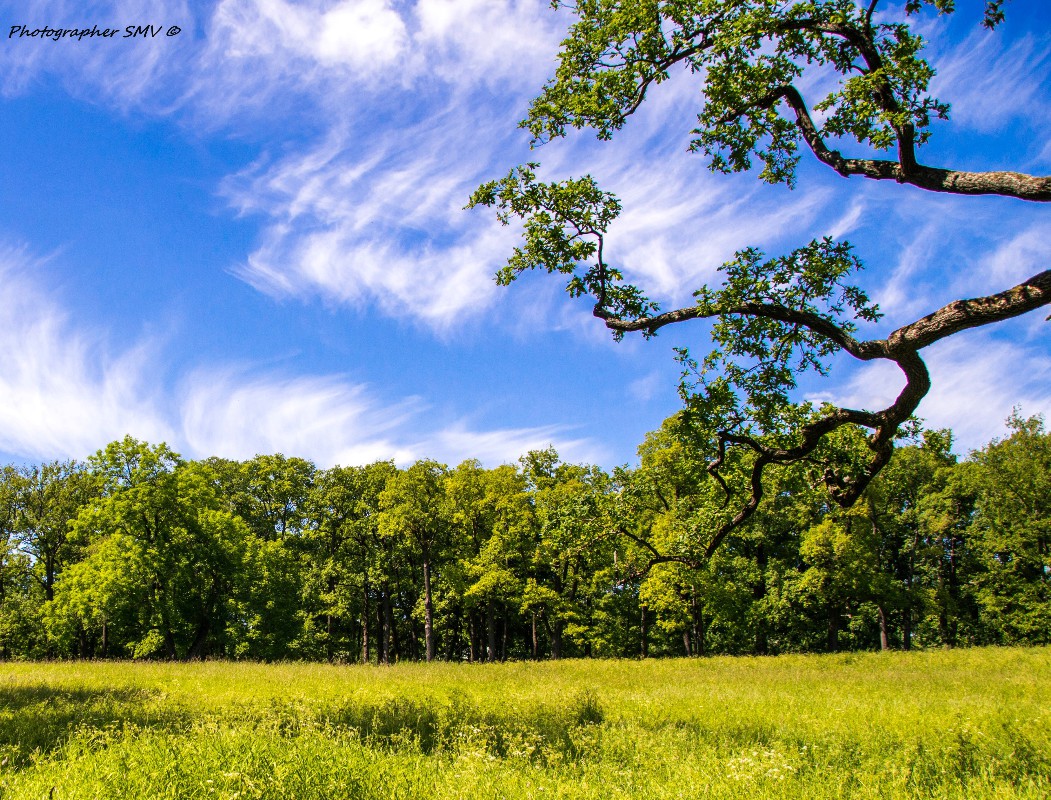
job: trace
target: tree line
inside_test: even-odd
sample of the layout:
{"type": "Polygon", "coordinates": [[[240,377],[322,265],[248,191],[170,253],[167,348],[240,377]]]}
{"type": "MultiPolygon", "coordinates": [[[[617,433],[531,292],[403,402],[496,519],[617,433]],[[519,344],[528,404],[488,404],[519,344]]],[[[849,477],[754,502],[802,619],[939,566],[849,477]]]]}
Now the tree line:
{"type": "MultiPolygon", "coordinates": [[[[645,438],[634,469],[564,463],[553,448],[529,452],[516,464],[487,469],[471,459],[453,468],[425,459],[401,469],[390,461],[324,470],[301,458],[262,454],[248,461],[183,459],[164,444],[152,445],[127,437],[82,461],[4,467],[0,473],[0,658],[292,659],[385,664],[401,660],[484,661],[576,657],[642,657],[1051,642],[1051,438],[1040,417],[1011,416],[1008,434],[962,460],[953,455],[950,431],[914,431],[850,510],[831,502],[813,465],[802,462],[769,469],[762,501],[748,521],[714,542],[711,536],[732,500],[724,476],[749,468],[730,457],[714,472],[682,413],[645,438]]],[[[847,429],[835,444],[843,458],[864,457],[864,435],[847,429]]]]}

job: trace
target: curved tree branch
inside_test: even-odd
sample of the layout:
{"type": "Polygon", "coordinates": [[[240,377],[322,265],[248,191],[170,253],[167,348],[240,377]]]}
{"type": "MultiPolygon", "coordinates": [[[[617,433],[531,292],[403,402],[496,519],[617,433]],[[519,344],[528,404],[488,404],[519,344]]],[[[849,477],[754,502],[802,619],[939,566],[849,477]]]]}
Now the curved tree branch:
{"type": "MultiPolygon", "coordinates": [[[[892,68],[878,38],[887,26],[873,25],[872,18],[879,0],[870,0],[854,21],[816,16],[792,18],[790,11],[751,33],[764,41],[803,35],[819,40],[830,37],[840,41],[861,59],[852,69],[840,64],[837,68],[844,74],[854,68],[871,80],[869,96],[897,140],[897,160],[849,158],[828,147],[813,121],[800,92],[792,85],[772,89],[767,96],[720,119],[724,124],[753,110],[771,108],[783,98],[793,110],[797,129],[817,158],[845,177],[860,175],[876,180],[892,180],[936,192],[966,195],[998,195],[1039,202],[1051,201],[1051,176],[1036,176],[1010,171],[969,171],[926,166],[917,161],[917,122],[936,106],[914,108],[908,96],[888,75],[892,68]]],[[[680,27],[673,42],[663,39],[659,48],[644,47],[637,37],[626,37],[621,28],[600,54],[585,49],[571,61],[576,79],[564,84],[561,77],[548,87],[525,124],[539,137],[542,130],[561,136],[567,122],[577,126],[595,126],[604,138],[640,108],[651,85],[664,79],[672,67],[688,61],[695,70],[704,66],[709,58],[720,59],[721,26],[725,21],[719,12],[707,11],[697,19],[674,21],[680,27]],[[600,76],[613,73],[629,74],[636,85],[622,94],[611,111],[608,92],[597,92],[602,101],[592,112],[579,104],[567,110],[564,94],[577,98],[597,91],[600,76]]],[[[1000,13],[987,10],[985,26],[993,27],[1000,13]]],[[[602,23],[585,29],[581,35],[603,30],[602,23]]],[[[619,84],[614,83],[614,92],[620,94],[619,84]]]]}
{"type": "Polygon", "coordinates": [[[906,168],[899,162],[881,159],[864,159],[844,158],[841,153],[828,147],[812,119],[802,96],[794,86],[788,85],[775,90],[762,99],[756,107],[769,107],[784,99],[795,113],[797,126],[804,140],[817,158],[844,177],[859,175],[876,180],[893,180],[931,191],[967,195],[999,195],[1034,201],[1051,202],[1051,176],[1033,176],[1010,171],[975,172],[952,170],[921,165],[912,157],[910,166],[906,168]]]}
{"type": "Polygon", "coordinates": [[[1007,290],[983,297],[955,301],[922,318],[897,329],[884,339],[859,341],[824,316],[771,303],[744,303],[726,307],[691,307],[639,319],[620,319],[598,306],[593,311],[612,330],[619,333],[638,331],[652,333],[667,324],[726,315],[758,316],[802,326],[830,340],[859,360],[885,359],[896,363],[906,377],[905,386],[891,405],[877,412],[833,407],[817,419],[800,427],[798,445],[788,448],[772,447],[757,437],[725,430],[717,433],[717,456],[708,464],[708,471],[730,499],[731,492],[719,470],[724,464],[727,444],[745,447],[756,453],[750,469],[748,498],[735,515],[716,531],[704,549],[704,559],[710,558],[728,534],[751,518],[763,498],[763,473],[770,464],[788,464],[800,461],[812,454],[826,435],[850,423],[872,430],[867,442],[872,455],[859,474],[844,477],[827,468],[821,479],[836,502],[845,508],[853,504],[893,455],[893,441],[901,425],[911,417],[931,387],[930,376],[919,350],[960,331],[1002,321],[1051,304],[1051,270],[1046,270],[1007,290]]]}

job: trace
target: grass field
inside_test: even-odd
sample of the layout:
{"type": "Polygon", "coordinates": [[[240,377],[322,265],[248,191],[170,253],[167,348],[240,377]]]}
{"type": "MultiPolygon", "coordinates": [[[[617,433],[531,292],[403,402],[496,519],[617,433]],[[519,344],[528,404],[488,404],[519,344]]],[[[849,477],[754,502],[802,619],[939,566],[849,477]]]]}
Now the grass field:
{"type": "Polygon", "coordinates": [[[583,661],[489,665],[401,665],[389,668],[284,664],[51,663],[0,665],[0,798],[633,798],[1050,797],[1051,793],[1051,648],[659,661],[583,661]]]}

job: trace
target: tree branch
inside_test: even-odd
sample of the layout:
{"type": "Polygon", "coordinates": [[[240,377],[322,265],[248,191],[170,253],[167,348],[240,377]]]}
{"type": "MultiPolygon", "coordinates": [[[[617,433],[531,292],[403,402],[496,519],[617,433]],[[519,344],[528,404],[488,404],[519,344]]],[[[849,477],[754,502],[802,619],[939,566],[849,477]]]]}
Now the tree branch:
{"type": "Polygon", "coordinates": [[[628,117],[635,113],[644,101],[647,90],[659,76],[675,65],[711,47],[713,41],[704,34],[699,42],[693,46],[672,52],[668,57],[660,61],[654,61],[648,62],[654,71],[639,83],[635,98],[622,112],[622,117],[628,117]]]}
{"type": "Polygon", "coordinates": [[[888,160],[844,158],[840,152],[829,148],[813,122],[802,96],[794,86],[788,85],[771,92],[758,103],[756,107],[769,107],[784,99],[795,112],[797,124],[803,138],[817,158],[844,177],[859,175],[876,180],[893,180],[931,191],[967,195],[999,195],[1040,202],[1051,201],[1051,177],[1039,177],[1008,171],[977,172],[961,171],[925,166],[913,160],[908,169],[898,162],[888,160]]]}
{"type": "Polygon", "coordinates": [[[750,470],[748,498],[734,516],[718,529],[704,549],[704,559],[711,558],[726,536],[754,515],[763,497],[763,473],[770,464],[792,464],[812,454],[826,435],[850,423],[872,430],[867,442],[872,455],[858,474],[843,477],[828,467],[821,479],[836,502],[846,508],[854,503],[892,456],[894,439],[901,425],[910,418],[931,388],[930,374],[918,351],[958,331],[1006,320],[1051,303],[1051,270],[1046,270],[1007,290],[989,296],[955,301],[920,319],[896,329],[885,339],[858,341],[833,322],[815,313],[792,309],[773,303],[744,303],[722,308],[691,307],[633,320],[619,319],[597,305],[593,311],[615,332],[643,331],[649,334],[666,325],[693,319],[729,315],[759,316],[801,326],[829,340],[860,360],[886,359],[895,362],[906,377],[906,384],[891,406],[876,412],[834,407],[819,418],[800,427],[798,445],[788,448],[773,447],[754,436],[722,430],[717,435],[717,456],[708,464],[708,471],[730,499],[732,493],[719,471],[724,464],[727,444],[746,447],[756,454],[750,470]]]}
{"type": "Polygon", "coordinates": [[[902,348],[919,350],[937,341],[960,331],[1012,318],[1051,303],[1051,270],[1046,270],[1007,290],[990,296],[955,301],[916,321],[895,330],[886,340],[889,348],[895,350],[902,348]]]}
{"type": "Polygon", "coordinates": [[[608,310],[597,303],[593,311],[594,316],[601,318],[609,329],[619,333],[643,331],[648,334],[652,334],[662,327],[691,319],[700,319],[728,315],[755,316],[803,326],[834,342],[840,347],[861,360],[870,360],[881,356],[881,351],[875,350],[869,342],[859,342],[830,320],[815,313],[790,308],[774,303],[743,303],[735,305],[709,308],[700,306],[683,308],[648,317],[627,320],[613,316],[608,310]]]}

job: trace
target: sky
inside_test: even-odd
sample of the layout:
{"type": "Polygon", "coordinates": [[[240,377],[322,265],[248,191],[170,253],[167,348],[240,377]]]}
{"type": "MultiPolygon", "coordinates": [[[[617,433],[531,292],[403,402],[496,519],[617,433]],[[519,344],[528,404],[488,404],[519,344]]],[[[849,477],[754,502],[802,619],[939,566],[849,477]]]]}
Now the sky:
{"type": "MultiPolygon", "coordinates": [[[[684,304],[736,250],[755,245],[776,256],[825,234],[851,240],[867,266],[861,282],[887,315],[864,335],[879,336],[954,299],[1001,291],[1049,266],[1051,217],[1045,205],[998,198],[950,197],[863,178],[843,179],[805,155],[796,189],[764,185],[752,175],[715,175],[687,147],[700,100],[698,76],[674,73],[611,143],[583,131],[533,150],[518,122],[553,70],[571,17],[542,0],[129,0],[115,3],[54,0],[0,1],[0,112],[0,461],[24,463],[84,457],[123,435],[168,444],[188,458],[282,452],[329,466],[434,458],[452,465],[471,457],[489,466],[514,461],[528,450],[553,445],[566,460],[611,466],[635,462],[638,443],[679,407],[674,346],[704,352],[704,325],[674,325],[653,339],[614,342],[584,300],[568,299],[559,281],[533,274],[504,289],[492,280],[516,242],[517,230],[500,226],[489,209],[463,210],[474,187],[527,160],[539,160],[545,180],[591,173],[625,208],[609,235],[609,257],[665,308],[684,304]],[[8,34],[15,26],[118,29],[116,36],[56,41],[8,34]],[[144,35],[124,38],[125,26],[151,26],[144,35]]],[[[1051,174],[1051,8],[1042,0],[1011,0],[1006,23],[992,34],[979,26],[981,2],[960,0],[956,16],[915,18],[937,71],[932,93],[952,105],[951,122],[937,123],[922,162],[965,169],[1051,174]]],[[[1051,412],[1051,344],[1043,314],[953,336],[925,351],[935,385],[917,412],[932,427],[952,427],[960,454],[1001,435],[1013,406],[1026,415],[1051,412]]],[[[805,380],[800,396],[868,407],[891,401],[903,383],[894,369],[839,360],[826,380],[805,380]]]]}

